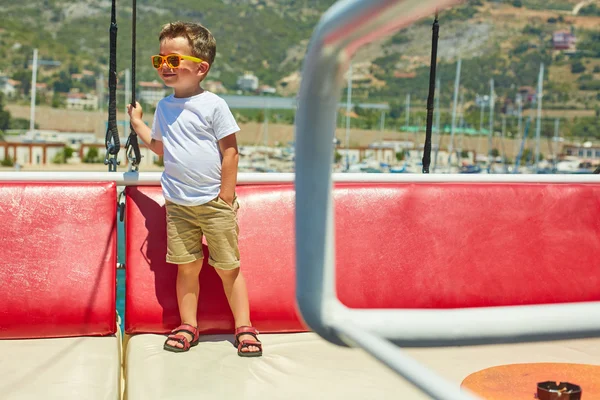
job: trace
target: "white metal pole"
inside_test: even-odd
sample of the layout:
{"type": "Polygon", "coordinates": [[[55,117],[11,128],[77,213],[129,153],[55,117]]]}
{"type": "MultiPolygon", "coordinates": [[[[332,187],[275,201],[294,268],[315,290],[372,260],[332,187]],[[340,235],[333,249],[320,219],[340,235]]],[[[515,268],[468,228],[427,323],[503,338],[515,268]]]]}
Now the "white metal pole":
{"type": "Polygon", "coordinates": [[[460,99],[460,106],[459,104],[460,114],[459,124],[458,126],[460,130],[460,132],[458,136],[457,145],[457,161],[461,161],[461,154],[463,149],[464,131],[465,127],[464,126],[464,92],[461,92],[460,99]]]}
{"type": "Polygon", "coordinates": [[[501,143],[501,146],[502,160],[504,171],[507,172],[506,169],[506,156],[504,142],[506,127],[506,117],[504,114],[502,117],[501,143]]]}
{"type": "Polygon", "coordinates": [[[458,94],[460,83],[461,63],[461,59],[459,59],[457,64],[455,81],[453,99],[452,119],[451,126],[451,137],[449,142],[448,151],[448,171],[450,171],[451,165],[451,159],[453,150],[453,146],[454,136],[456,125],[456,115],[458,98],[458,94]]]}
{"type": "Polygon", "coordinates": [[[435,172],[437,166],[437,162],[438,154],[441,144],[440,118],[439,100],[440,96],[440,89],[441,85],[439,77],[436,81],[436,90],[437,92],[435,98],[436,120],[435,128],[436,140],[435,155],[434,160],[433,171],[435,172]]]}
{"type": "Polygon", "coordinates": [[[480,144],[483,138],[483,124],[484,120],[485,104],[486,104],[485,100],[485,96],[481,96],[480,113],[480,126],[479,133],[477,141],[476,151],[477,155],[480,151],[480,144]]]}
{"type": "Polygon", "coordinates": [[[488,144],[488,173],[492,172],[491,171],[492,159],[492,147],[493,145],[492,140],[493,136],[494,116],[495,101],[494,90],[494,81],[492,78],[490,81],[490,119],[489,123],[488,144]]]}
{"type": "Polygon", "coordinates": [[[346,137],[345,141],[346,149],[346,169],[349,170],[349,152],[350,130],[350,116],[351,108],[352,86],[352,64],[350,63],[347,80],[347,92],[346,115],[346,137]]]}
{"type": "Polygon", "coordinates": [[[36,94],[37,68],[38,58],[38,49],[36,48],[33,53],[32,75],[31,92],[30,120],[30,132],[33,133],[35,126],[35,116],[36,94]]]}
{"type": "Polygon", "coordinates": [[[408,135],[410,119],[410,105],[411,97],[410,93],[408,93],[406,98],[405,107],[405,124],[405,141],[408,142],[408,135]]]}
{"type": "Polygon", "coordinates": [[[553,144],[552,148],[553,154],[553,167],[556,168],[556,164],[558,160],[558,151],[559,147],[558,143],[559,139],[559,129],[560,119],[556,117],[555,122],[555,130],[553,144]]]}
{"type": "Polygon", "coordinates": [[[535,153],[535,169],[536,173],[538,172],[539,164],[540,143],[541,125],[542,100],[543,94],[543,86],[544,64],[541,62],[539,75],[538,80],[538,88],[536,96],[537,104],[537,117],[536,130],[535,153]]]}
{"type": "Polygon", "coordinates": [[[516,99],[517,104],[518,108],[518,121],[517,133],[515,143],[515,149],[517,150],[514,154],[518,154],[519,144],[520,139],[522,135],[522,110],[523,102],[521,94],[517,94],[516,99]]]}

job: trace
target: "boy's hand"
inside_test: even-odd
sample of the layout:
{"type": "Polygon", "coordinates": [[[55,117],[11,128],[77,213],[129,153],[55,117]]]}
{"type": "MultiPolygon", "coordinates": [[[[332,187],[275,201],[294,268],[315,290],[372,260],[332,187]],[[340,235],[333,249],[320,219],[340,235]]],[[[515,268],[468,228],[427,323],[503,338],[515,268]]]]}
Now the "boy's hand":
{"type": "Polygon", "coordinates": [[[222,192],[220,192],[218,196],[220,198],[224,201],[231,207],[233,207],[234,197],[234,195],[233,194],[229,196],[225,194],[222,192]]]}
{"type": "Polygon", "coordinates": [[[131,120],[141,120],[143,115],[143,111],[139,102],[136,102],[136,106],[132,108],[131,104],[127,104],[127,111],[129,115],[131,120]]]}

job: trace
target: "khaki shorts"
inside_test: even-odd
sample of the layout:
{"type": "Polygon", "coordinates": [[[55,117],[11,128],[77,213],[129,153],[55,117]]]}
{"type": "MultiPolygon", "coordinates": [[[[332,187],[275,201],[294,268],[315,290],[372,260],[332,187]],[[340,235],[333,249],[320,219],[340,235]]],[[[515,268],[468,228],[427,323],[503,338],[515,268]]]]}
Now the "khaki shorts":
{"type": "Polygon", "coordinates": [[[167,252],[166,261],[175,264],[186,264],[203,258],[202,245],[202,237],[205,236],[209,251],[209,264],[216,268],[227,270],[236,268],[240,266],[240,256],[238,246],[238,237],[239,229],[237,219],[237,212],[239,205],[236,197],[232,207],[218,197],[206,203],[198,206],[185,206],[176,204],[169,201],[166,202],[167,220],[167,252]]]}

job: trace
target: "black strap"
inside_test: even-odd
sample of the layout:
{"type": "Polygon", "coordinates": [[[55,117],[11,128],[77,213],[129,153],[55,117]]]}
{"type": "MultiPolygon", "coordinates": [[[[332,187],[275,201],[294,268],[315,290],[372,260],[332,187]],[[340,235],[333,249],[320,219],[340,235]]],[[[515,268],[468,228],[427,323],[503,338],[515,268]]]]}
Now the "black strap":
{"type": "MultiPolygon", "coordinates": [[[[141,155],[139,147],[137,135],[132,126],[130,124],[130,134],[126,143],[126,152],[130,165],[130,169],[133,171],[137,171],[141,160],[141,155]]],[[[135,90],[136,74],[136,0],[133,0],[132,9],[132,71],[131,75],[132,85],[132,94],[131,92],[132,99],[131,106],[135,108],[136,102],[135,90]]]]}
{"type": "Polygon", "coordinates": [[[116,109],[116,87],[117,83],[116,60],[117,34],[116,11],[116,0],[112,0],[110,34],[110,50],[109,73],[109,94],[108,117],[108,123],[105,141],[106,143],[106,155],[104,163],[108,166],[110,172],[116,172],[116,168],[119,163],[117,159],[117,155],[120,149],[120,142],[116,119],[117,112],[116,109]]]}
{"type": "Polygon", "coordinates": [[[432,126],[434,106],[435,87],[436,75],[437,53],[439,31],[438,14],[436,10],[435,18],[432,29],[432,45],[430,69],[429,93],[427,103],[427,116],[426,135],[422,163],[422,173],[429,173],[429,169],[431,161],[432,126]]]}

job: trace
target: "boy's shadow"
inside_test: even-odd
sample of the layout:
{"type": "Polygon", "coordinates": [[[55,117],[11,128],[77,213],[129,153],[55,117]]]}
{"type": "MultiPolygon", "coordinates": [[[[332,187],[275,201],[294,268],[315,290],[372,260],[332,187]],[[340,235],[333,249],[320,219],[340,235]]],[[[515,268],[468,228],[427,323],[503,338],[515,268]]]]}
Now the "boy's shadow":
{"type": "MultiPolygon", "coordinates": [[[[180,322],[176,293],[177,265],[166,262],[167,237],[166,232],[166,209],[160,187],[148,186],[144,187],[128,186],[127,191],[128,206],[126,210],[127,218],[125,222],[126,248],[128,253],[126,290],[129,289],[134,297],[130,299],[135,306],[137,315],[144,315],[149,321],[143,323],[140,329],[155,333],[165,333],[178,326],[180,322]],[[161,326],[155,326],[155,313],[161,313],[161,326]],[[141,304],[143,310],[136,310],[141,304]]],[[[234,323],[221,281],[213,267],[208,264],[208,247],[203,243],[204,262],[200,275],[200,290],[198,312],[198,327],[203,334],[207,334],[228,331],[233,333],[234,323]]],[[[215,340],[222,341],[223,337],[215,340]]],[[[126,291],[126,298],[130,295],[126,291]]]]}

